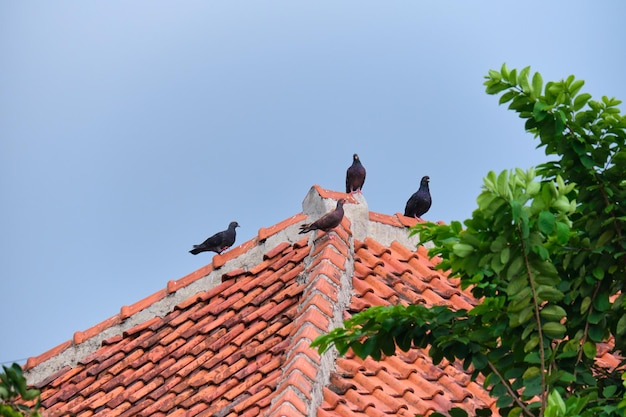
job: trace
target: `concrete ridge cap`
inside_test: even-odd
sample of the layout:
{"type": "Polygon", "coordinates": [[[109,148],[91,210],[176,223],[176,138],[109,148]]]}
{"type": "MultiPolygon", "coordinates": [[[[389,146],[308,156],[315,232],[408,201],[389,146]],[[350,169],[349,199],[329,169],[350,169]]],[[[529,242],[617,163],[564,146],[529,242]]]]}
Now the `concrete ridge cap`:
{"type": "Polygon", "coordinates": [[[246,270],[263,260],[263,255],[274,246],[286,241],[291,245],[302,239],[298,234],[298,224],[307,219],[302,213],[281,222],[284,226],[279,231],[275,229],[261,241],[256,237],[238,246],[248,249],[229,259],[216,268],[213,261],[218,255],[214,255],[210,263],[177,280],[170,280],[163,289],[128,306],[121,307],[120,312],[85,330],[75,332],[73,338],[37,356],[29,358],[24,368],[29,383],[35,384],[65,366],[75,366],[81,358],[100,348],[103,341],[119,334],[154,317],[163,317],[174,309],[181,302],[196,294],[207,291],[220,284],[225,271],[233,270],[242,266],[246,270]]]}

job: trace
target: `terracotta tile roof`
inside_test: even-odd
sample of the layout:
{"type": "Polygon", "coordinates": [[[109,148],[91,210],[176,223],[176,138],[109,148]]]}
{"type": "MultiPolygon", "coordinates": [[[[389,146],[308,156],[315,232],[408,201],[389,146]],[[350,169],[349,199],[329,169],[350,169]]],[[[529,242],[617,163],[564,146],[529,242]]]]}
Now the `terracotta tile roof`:
{"type": "Polygon", "coordinates": [[[341,324],[346,317],[370,306],[418,303],[429,305],[445,304],[455,308],[470,308],[474,302],[468,292],[460,291],[459,282],[434,269],[436,260],[429,260],[423,247],[416,248],[416,238],[409,238],[406,227],[417,222],[398,213],[392,216],[369,212],[363,195],[350,196],[345,207],[346,216],[339,227],[330,233],[298,235],[298,227],[310,216],[315,219],[335,206],[335,200],[347,195],[313,186],[303,203],[304,211],[272,227],[260,229],[257,237],[223,254],[214,256],[208,265],[180,279],[168,282],[166,288],[132,305],[122,307],[119,314],[82,332],[76,332],[72,339],[26,362],[28,380],[42,390],[42,404],[49,416],[67,413],[78,416],[260,416],[414,416],[459,406],[469,411],[477,407],[494,406],[495,401],[456,364],[446,362],[434,367],[424,350],[414,350],[378,361],[360,359],[351,354],[337,359],[332,350],[321,356],[308,345],[315,337],[341,324]]]}

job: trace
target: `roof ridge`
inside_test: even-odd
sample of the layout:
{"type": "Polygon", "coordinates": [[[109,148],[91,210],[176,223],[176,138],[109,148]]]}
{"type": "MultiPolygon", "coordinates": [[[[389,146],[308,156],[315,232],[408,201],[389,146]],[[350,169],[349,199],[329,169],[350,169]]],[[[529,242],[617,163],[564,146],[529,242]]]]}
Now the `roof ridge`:
{"type": "Polygon", "coordinates": [[[289,336],[292,349],[288,349],[279,383],[276,388],[276,395],[265,415],[270,416],[294,415],[307,416],[314,416],[323,399],[323,389],[329,382],[331,373],[335,368],[336,350],[329,350],[320,356],[316,350],[310,347],[310,343],[318,336],[328,332],[342,323],[343,313],[350,301],[352,294],[352,276],[354,272],[354,241],[351,229],[351,222],[348,217],[344,217],[339,227],[328,233],[314,232],[310,238],[310,248],[308,259],[304,260],[306,267],[298,279],[298,284],[305,286],[302,295],[302,301],[298,309],[298,314],[294,319],[293,331],[289,336]],[[308,369],[312,365],[315,371],[307,375],[302,369],[308,369]]]}
{"type": "MultiPolygon", "coordinates": [[[[229,262],[236,264],[240,257],[243,262],[255,248],[262,249],[268,246],[272,249],[281,242],[288,241],[296,242],[299,238],[296,233],[294,225],[303,222],[308,217],[303,213],[299,213],[267,228],[260,228],[256,236],[223,254],[215,254],[208,264],[188,274],[177,280],[169,280],[164,288],[130,305],[122,306],[118,313],[82,331],[76,331],[70,339],[39,355],[28,358],[24,367],[25,375],[30,383],[36,383],[35,374],[39,374],[39,367],[46,376],[54,373],[67,364],[74,364],[75,360],[70,359],[79,356],[84,356],[100,347],[102,342],[140,324],[152,316],[162,316],[175,308],[178,304],[191,296],[214,288],[222,282],[222,276],[217,271],[229,262]],[[64,356],[63,365],[53,365],[47,363],[58,356],[64,356]],[[284,237],[290,227],[295,230],[286,237],[284,237]],[[276,245],[271,246],[276,239],[276,245]]],[[[235,265],[232,269],[236,269],[239,265],[235,265]]]]}

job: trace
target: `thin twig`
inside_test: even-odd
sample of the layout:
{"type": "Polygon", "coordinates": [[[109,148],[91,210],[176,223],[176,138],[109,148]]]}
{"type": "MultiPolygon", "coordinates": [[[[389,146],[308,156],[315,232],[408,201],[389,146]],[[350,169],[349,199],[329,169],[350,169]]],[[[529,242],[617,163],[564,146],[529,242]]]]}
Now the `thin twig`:
{"type": "Polygon", "coordinates": [[[518,393],[513,390],[509,383],[502,375],[492,363],[491,361],[487,361],[487,363],[492,372],[496,374],[499,378],[505,387],[505,388],[516,404],[521,408],[525,415],[531,417],[535,417],[532,413],[527,407],[525,403],[520,400],[518,393]]]}

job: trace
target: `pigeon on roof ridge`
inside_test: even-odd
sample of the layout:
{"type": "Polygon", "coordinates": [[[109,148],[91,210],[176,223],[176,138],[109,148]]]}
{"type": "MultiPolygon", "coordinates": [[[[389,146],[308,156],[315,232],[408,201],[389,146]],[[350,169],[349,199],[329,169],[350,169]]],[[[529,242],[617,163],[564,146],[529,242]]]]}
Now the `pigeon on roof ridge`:
{"type": "Polygon", "coordinates": [[[332,211],[328,212],[317,220],[311,223],[301,225],[299,234],[303,234],[315,230],[321,230],[327,232],[336,227],[340,224],[344,216],[344,212],[343,205],[346,200],[342,198],[337,201],[336,208],[332,211]]]}
{"type": "Polygon", "coordinates": [[[404,215],[410,217],[420,217],[430,209],[432,202],[432,200],[429,189],[429,176],[424,176],[421,180],[419,189],[409,198],[406,204],[404,215]]]}
{"type": "Polygon", "coordinates": [[[366,171],[359,158],[358,154],[355,153],[353,156],[353,162],[351,166],[347,169],[346,176],[346,192],[351,194],[355,192],[361,193],[362,187],[363,187],[366,175],[366,171]]]}
{"type": "Polygon", "coordinates": [[[234,244],[236,237],[236,227],[240,226],[235,220],[229,224],[228,229],[219,232],[208,238],[202,243],[198,245],[193,245],[193,249],[189,251],[191,254],[196,255],[202,252],[208,251],[212,251],[220,254],[234,244]]]}

